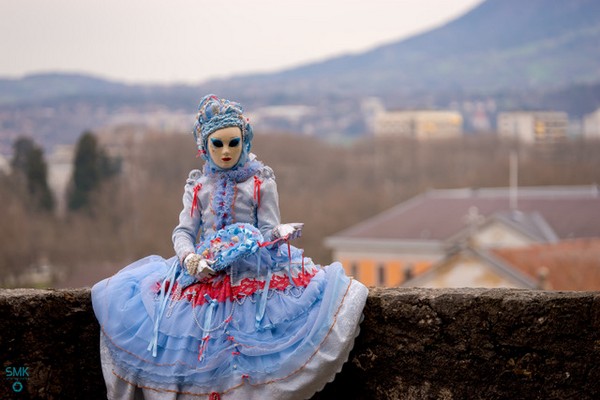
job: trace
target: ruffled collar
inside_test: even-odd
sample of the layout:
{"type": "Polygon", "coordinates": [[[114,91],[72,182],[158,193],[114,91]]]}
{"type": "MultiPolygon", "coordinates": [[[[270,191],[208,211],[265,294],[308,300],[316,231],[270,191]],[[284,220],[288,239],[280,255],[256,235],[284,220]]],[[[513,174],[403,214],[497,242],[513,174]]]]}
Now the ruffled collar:
{"type": "Polygon", "coordinates": [[[207,162],[204,166],[203,174],[211,179],[221,180],[223,179],[237,183],[245,181],[256,174],[265,165],[254,158],[245,163],[244,165],[228,170],[224,170],[213,167],[207,162]]]}

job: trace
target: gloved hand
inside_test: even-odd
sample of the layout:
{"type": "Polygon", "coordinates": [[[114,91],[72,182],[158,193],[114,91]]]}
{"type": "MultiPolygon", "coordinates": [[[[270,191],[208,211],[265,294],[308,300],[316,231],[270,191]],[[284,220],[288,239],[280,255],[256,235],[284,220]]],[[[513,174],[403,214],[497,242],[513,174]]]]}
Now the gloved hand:
{"type": "Polygon", "coordinates": [[[192,253],[185,257],[184,261],[184,265],[190,275],[192,275],[199,279],[214,275],[215,271],[211,267],[214,261],[208,260],[203,258],[198,254],[192,253]]]}
{"type": "Polygon", "coordinates": [[[273,231],[273,238],[280,238],[285,240],[289,240],[294,239],[301,237],[302,230],[303,226],[303,223],[290,223],[286,224],[281,224],[276,226],[273,231]]]}

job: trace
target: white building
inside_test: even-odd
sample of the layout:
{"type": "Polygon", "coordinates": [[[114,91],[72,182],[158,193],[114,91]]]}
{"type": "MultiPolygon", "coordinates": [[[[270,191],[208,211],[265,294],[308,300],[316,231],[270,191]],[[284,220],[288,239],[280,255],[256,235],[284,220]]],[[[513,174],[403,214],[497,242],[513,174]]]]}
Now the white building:
{"type": "Polygon", "coordinates": [[[583,121],[583,136],[587,138],[600,138],[600,107],[595,112],[585,115],[583,121]]]}
{"type": "Polygon", "coordinates": [[[462,135],[463,119],[461,114],[455,111],[435,110],[416,110],[412,111],[392,111],[379,113],[375,118],[374,125],[374,132],[375,136],[391,136],[417,139],[422,140],[426,139],[449,138],[454,138],[462,135]]]}
{"type": "Polygon", "coordinates": [[[498,114],[497,121],[498,133],[501,138],[514,139],[527,143],[554,142],[562,140],[567,137],[568,123],[568,116],[566,112],[544,111],[529,112],[524,111],[504,112],[498,114]]]}
{"type": "Polygon", "coordinates": [[[116,112],[111,114],[110,118],[108,118],[101,130],[109,130],[123,126],[138,126],[150,130],[169,133],[180,132],[190,132],[192,128],[194,117],[192,114],[183,111],[163,109],[147,110],[139,110],[123,107],[116,112]]]}
{"type": "Polygon", "coordinates": [[[362,114],[369,132],[375,132],[375,121],[378,115],[386,112],[385,107],[383,103],[380,98],[374,97],[367,97],[361,101],[360,105],[362,114]]]}
{"type": "Polygon", "coordinates": [[[268,131],[272,132],[283,131],[292,131],[301,132],[308,135],[316,134],[314,125],[311,121],[311,117],[315,115],[316,110],[314,107],[303,105],[280,105],[278,106],[268,106],[259,108],[254,111],[247,114],[253,127],[256,132],[261,132],[268,131]]]}

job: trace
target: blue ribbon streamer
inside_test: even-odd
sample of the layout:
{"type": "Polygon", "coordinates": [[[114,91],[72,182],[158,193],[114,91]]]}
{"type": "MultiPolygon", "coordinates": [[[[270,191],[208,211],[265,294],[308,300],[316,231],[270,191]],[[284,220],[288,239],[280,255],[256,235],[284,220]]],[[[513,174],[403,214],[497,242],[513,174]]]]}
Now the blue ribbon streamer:
{"type": "Polygon", "coordinates": [[[177,272],[177,268],[179,265],[179,260],[176,259],[168,271],[166,276],[161,285],[161,290],[158,303],[158,309],[155,315],[154,327],[153,332],[153,337],[149,344],[147,350],[152,352],[153,357],[157,356],[159,326],[174,285],[177,272]],[[167,282],[170,282],[168,291],[166,287],[167,282]]]}
{"type": "MultiPolygon", "coordinates": [[[[272,270],[269,265],[267,268],[267,276],[263,290],[259,301],[257,304],[256,322],[255,325],[256,329],[259,329],[261,323],[264,317],[265,313],[269,290],[271,277],[272,277],[272,270]]],[[[260,252],[257,264],[257,277],[260,269],[261,261],[260,252]]]]}

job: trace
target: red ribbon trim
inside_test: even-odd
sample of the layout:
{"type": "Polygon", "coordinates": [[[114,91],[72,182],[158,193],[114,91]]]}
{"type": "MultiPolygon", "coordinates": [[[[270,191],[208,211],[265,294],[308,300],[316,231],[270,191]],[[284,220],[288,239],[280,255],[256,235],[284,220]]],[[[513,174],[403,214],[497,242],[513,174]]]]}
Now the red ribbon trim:
{"type": "Polygon", "coordinates": [[[258,208],[260,205],[260,190],[262,183],[262,181],[256,176],[254,176],[254,199],[258,208]]]}
{"type": "Polygon", "coordinates": [[[201,184],[198,184],[194,187],[193,192],[193,199],[191,209],[190,216],[193,217],[194,211],[195,209],[199,209],[199,205],[198,192],[201,190],[202,186],[201,184]]]}

